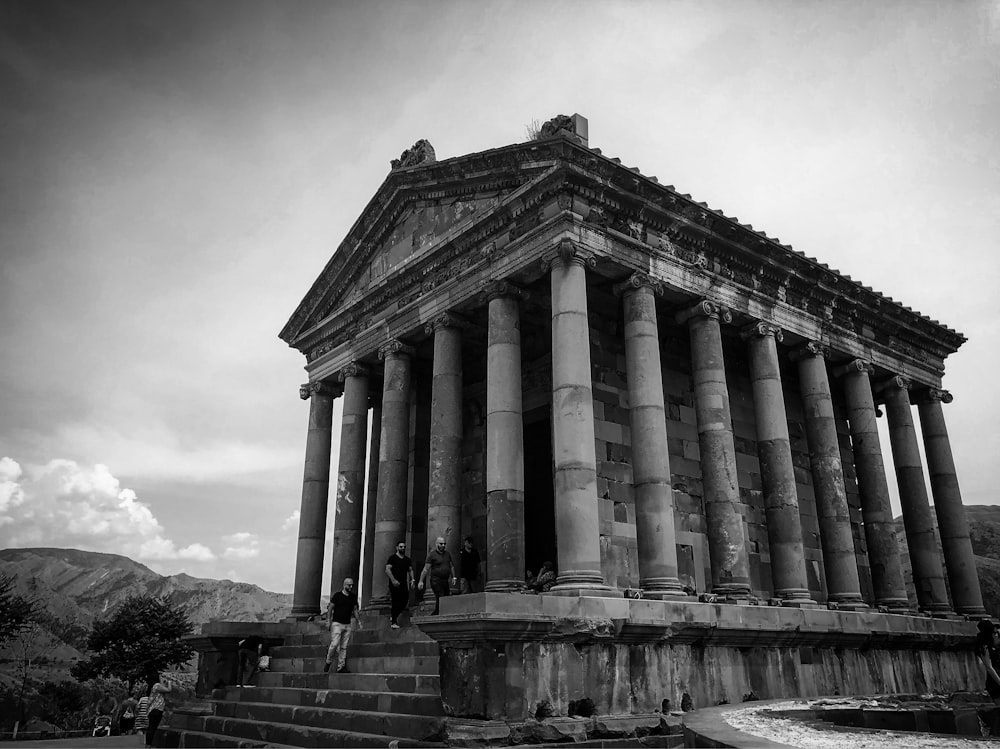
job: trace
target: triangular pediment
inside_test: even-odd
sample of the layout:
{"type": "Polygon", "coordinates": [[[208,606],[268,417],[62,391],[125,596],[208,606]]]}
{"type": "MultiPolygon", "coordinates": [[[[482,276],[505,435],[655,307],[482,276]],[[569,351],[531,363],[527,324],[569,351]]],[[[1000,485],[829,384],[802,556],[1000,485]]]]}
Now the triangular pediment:
{"type": "Polygon", "coordinates": [[[521,160],[495,158],[492,167],[470,178],[468,168],[448,162],[392,173],[373,198],[282,331],[279,336],[291,345],[336,312],[353,303],[420,258],[425,257],[503,208],[506,200],[523,191],[534,179],[549,170],[550,163],[525,168],[521,160]]]}

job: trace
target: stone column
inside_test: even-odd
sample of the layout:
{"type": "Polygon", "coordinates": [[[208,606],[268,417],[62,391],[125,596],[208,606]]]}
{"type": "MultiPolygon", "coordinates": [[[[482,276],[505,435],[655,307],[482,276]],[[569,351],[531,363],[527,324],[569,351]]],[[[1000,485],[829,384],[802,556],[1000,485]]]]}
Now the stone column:
{"type": "Polygon", "coordinates": [[[737,481],[737,471],[730,405],[723,355],[720,319],[731,322],[731,314],[712,302],[703,301],[677,316],[678,323],[688,322],[691,342],[693,379],[705,509],[712,574],[712,593],[746,598],[751,590],[743,519],[737,481]]]}
{"type": "Polygon", "coordinates": [[[504,282],[495,282],[487,288],[488,306],[487,393],[486,412],[486,476],[487,524],[486,533],[487,591],[507,591],[523,588],[525,564],[525,522],[520,321],[518,301],[520,290],[504,282]]]}
{"type": "Polygon", "coordinates": [[[935,509],[953,603],[957,612],[973,618],[981,618],[986,616],[966,515],[962,500],[955,466],[941,404],[951,402],[953,398],[947,391],[931,388],[917,404],[935,509]]]}
{"type": "Polygon", "coordinates": [[[381,606],[389,603],[388,581],[383,569],[385,561],[393,553],[398,542],[405,539],[409,459],[411,358],[413,350],[398,340],[390,340],[379,349],[379,357],[385,361],[384,374],[378,482],[374,537],[372,598],[369,605],[381,606]]]}
{"type": "Polygon", "coordinates": [[[365,465],[367,441],[367,423],[369,376],[368,369],[358,363],[351,363],[339,373],[344,389],[344,398],[340,444],[340,453],[336,494],[332,568],[331,573],[331,596],[342,588],[343,579],[350,576],[360,586],[359,576],[362,550],[362,530],[365,490],[365,465]]]}
{"type": "Polygon", "coordinates": [[[370,392],[371,414],[371,431],[368,450],[368,461],[369,469],[368,474],[365,519],[362,592],[364,596],[363,603],[366,607],[372,599],[373,576],[376,570],[384,566],[385,559],[376,564],[374,557],[375,523],[377,500],[378,476],[378,468],[380,452],[381,424],[381,402],[372,398],[370,392]]]}
{"type": "Polygon", "coordinates": [[[856,360],[835,370],[835,374],[843,377],[853,452],[861,501],[865,535],[876,605],[898,613],[910,611],[901,567],[894,523],[876,419],[876,412],[870,382],[871,365],[860,360],[856,360]]]}
{"type": "Polygon", "coordinates": [[[623,284],[624,328],[635,492],[635,517],[640,582],[645,597],[661,599],[685,595],[678,577],[674,511],[669,460],[655,296],[662,291],[657,283],[645,274],[635,273],[623,284]]]}
{"type": "Polygon", "coordinates": [[[906,377],[896,376],[881,385],[880,390],[885,399],[889,428],[891,450],[897,478],[909,556],[920,610],[935,614],[951,613],[934,526],[908,393],[911,383],[906,377]]]}
{"type": "Polygon", "coordinates": [[[804,603],[813,603],[808,589],[797,494],[776,344],[784,336],[779,329],[767,322],[758,322],[742,331],[748,345],[757,439],[757,449],[761,472],[774,594],[785,605],[792,606],[804,603]]]}
{"type": "Polygon", "coordinates": [[[863,609],[868,607],[863,603],[840,452],[840,448],[825,360],[827,348],[818,342],[810,342],[793,352],[792,358],[797,364],[804,414],[823,555],[828,600],[845,609],[863,609]]]}
{"type": "Polygon", "coordinates": [[[555,468],[555,509],[558,549],[558,578],[552,592],[567,594],[591,594],[611,591],[603,581],[601,566],[594,424],[588,313],[585,265],[594,259],[578,251],[569,240],[562,240],[556,253],[546,259],[551,281],[553,451],[555,468]]]}
{"type": "Polygon", "coordinates": [[[323,382],[312,382],[300,387],[300,398],[310,400],[310,407],[299,523],[299,532],[291,616],[300,620],[320,614],[320,605],[331,458],[333,399],[341,394],[338,388],[323,382]]]}
{"type": "Polygon", "coordinates": [[[461,345],[461,321],[452,315],[444,314],[434,319],[425,329],[428,335],[434,335],[430,437],[429,482],[427,533],[429,543],[439,536],[443,537],[457,569],[461,544],[462,404],[463,383],[461,345]]]}

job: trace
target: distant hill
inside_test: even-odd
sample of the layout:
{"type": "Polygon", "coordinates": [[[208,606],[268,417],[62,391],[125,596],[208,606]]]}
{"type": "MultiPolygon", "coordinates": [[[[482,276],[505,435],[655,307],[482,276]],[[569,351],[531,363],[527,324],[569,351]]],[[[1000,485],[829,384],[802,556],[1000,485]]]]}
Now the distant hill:
{"type": "MultiPolygon", "coordinates": [[[[988,506],[974,505],[965,507],[976,565],[986,610],[992,617],[1000,618],[1000,506],[988,506]]],[[[908,595],[913,606],[916,607],[916,597],[912,582],[912,571],[905,536],[902,517],[895,520],[900,553],[908,595]]],[[[941,539],[937,537],[939,549],[941,539]]]]}
{"type": "MultiPolygon", "coordinates": [[[[292,595],[268,592],[255,585],[230,581],[194,578],[186,574],[163,576],[124,556],[71,549],[28,548],[0,550],[0,571],[14,577],[18,593],[38,598],[45,610],[45,632],[42,638],[45,654],[40,670],[64,675],[72,663],[79,659],[93,622],[108,616],[129,596],[147,594],[168,598],[186,613],[198,632],[202,623],[221,620],[250,621],[276,621],[290,614],[292,595]]],[[[0,674],[8,672],[12,657],[8,649],[0,652],[0,674]]]]}

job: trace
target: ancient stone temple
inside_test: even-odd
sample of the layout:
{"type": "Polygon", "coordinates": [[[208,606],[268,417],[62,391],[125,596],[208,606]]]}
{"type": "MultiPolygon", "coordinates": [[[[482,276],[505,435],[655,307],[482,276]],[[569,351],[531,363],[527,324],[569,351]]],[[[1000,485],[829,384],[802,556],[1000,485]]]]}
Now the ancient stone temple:
{"type": "Polygon", "coordinates": [[[576,115],[548,121],[533,141],[439,161],[427,140],[403,153],[280,333],[282,339],[305,355],[309,414],[292,616],[301,620],[319,615],[323,572],[330,567],[335,591],[346,576],[362,580],[368,644],[408,642],[432,655],[441,703],[436,739],[468,734],[509,742],[527,719],[547,713],[567,717],[583,701],[624,732],[672,707],[714,705],[746,698],[962,689],[977,681],[970,620],[985,615],[945,421],[944,364],[965,337],[589,145],[586,119],[576,115]],[[401,634],[387,630],[385,561],[403,539],[418,568],[437,535],[457,561],[461,539],[470,535],[482,552],[485,592],[443,598],[438,617],[419,609],[401,634]],[[886,479],[888,469],[898,480],[916,600],[907,598],[886,479]],[[557,582],[542,595],[525,592],[525,573],[553,561],[557,582]],[[339,471],[330,476],[333,430],[340,430],[339,471]],[[887,418],[891,450],[884,452],[875,423],[887,418]],[[333,529],[333,559],[323,559],[328,525],[333,529]],[[341,424],[332,423],[335,398],[343,398],[341,424]]]}

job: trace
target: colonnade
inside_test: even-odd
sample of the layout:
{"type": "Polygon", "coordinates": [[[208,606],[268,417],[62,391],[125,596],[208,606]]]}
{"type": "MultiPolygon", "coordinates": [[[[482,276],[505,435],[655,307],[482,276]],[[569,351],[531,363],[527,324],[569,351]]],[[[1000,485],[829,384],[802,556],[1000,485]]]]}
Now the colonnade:
{"type": "MultiPolygon", "coordinates": [[[[872,384],[872,366],[859,360],[830,369],[824,344],[809,342],[788,352],[798,371],[829,601],[841,608],[865,608],[853,540],[842,461],[831,395],[831,375],[839,381],[845,394],[875,605],[895,613],[908,610],[876,420],[875,391],[884,400],[919,608],[934,615],[985,616],[972,549],[941,404],[952,400],[944,390],[921,394],[918,407],[945,564],[938,553],[909,396],[910,382],[901,376],[872,384]],[[955,608],[947,600],[945,569],[955,608]]],[[[311,401],[292,616],[303,617],[318,613],[329,480],[333,398],[342,391],[345,398],[335,510],[333,585],[360,572],[376,606],[389,600],[381,563],[405,536],[412,348],[391,339],[378,352],[384,364],[383,388],[371,442],[371,460],[378,478],[370,480],[365,570],[360,570],[369,371],[359,362],[343,368],[336,386],[317,382],[303,387],[301,395],[311,401]]],[[[565,241],[543,261],[550,280],[552,343],[552,419],[558,580],[551,593],[569,595],[621,595],[604,583],[601,562],[586,274],[592,258],[565,241]]],[[[685,596],[679,578],[656,303],[660,284],[638,272],[615,290],[622,296],[635,495],[636,536],[640,583],[646,597],[666,599],[685,596]]],[[[525,531],[520,318],[520,288],[503,281],[489,284],[483,297],[488,306],[486,407],[486,591],[516,590],[523,585],[525,531]]],[[[733,322],[729,310],[704,299],[673,317],[688,329],[713,594],[738,602],[751,596],[750,570],[740,498],[721,326],[733,322]]],[[[741,330],[748,354],[774,595],[785,606],[815,606],[810,596],[778,352],[783,332],[764,320],[741,330]]],[[[462,319],[446,313],[426,325],[433,342],[428,537],[443,536],[457,560],[461,516],[462,382],[462,319]]]]}

